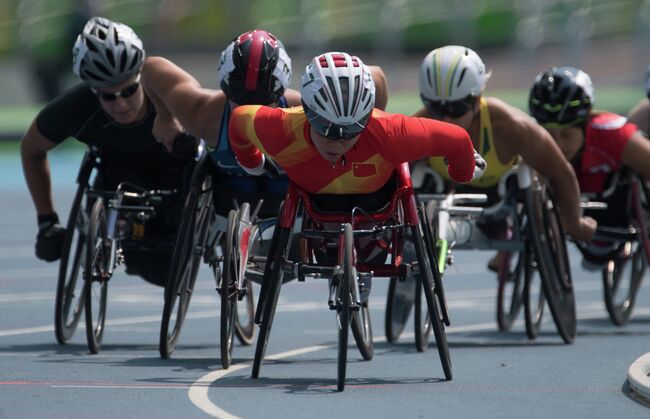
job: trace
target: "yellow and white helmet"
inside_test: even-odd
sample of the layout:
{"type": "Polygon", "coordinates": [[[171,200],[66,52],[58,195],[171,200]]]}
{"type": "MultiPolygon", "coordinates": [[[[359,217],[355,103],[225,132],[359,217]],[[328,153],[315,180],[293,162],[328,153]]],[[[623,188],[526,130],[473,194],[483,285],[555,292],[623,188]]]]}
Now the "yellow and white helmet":
{"type": "Polygon", "coordinates": [[[481,59],[472,49],[461,46],[446,46],[432,50],[423,60],[420,71],[419,83],[420,93],[423,100],[436,101],[455,101],[467,98],[469,96],[478,97],[482,92],[489,76],[481,59]]]}

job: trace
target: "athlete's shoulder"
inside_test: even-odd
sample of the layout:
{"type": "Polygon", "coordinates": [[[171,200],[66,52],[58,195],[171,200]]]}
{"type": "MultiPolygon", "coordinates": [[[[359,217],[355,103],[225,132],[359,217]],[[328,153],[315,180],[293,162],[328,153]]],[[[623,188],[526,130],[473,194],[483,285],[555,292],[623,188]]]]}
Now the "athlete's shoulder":
{"type": "Polygon", "coordinates": [[[600,112],[592,115],[588,123],[590,127],[595,130],[605,131],[609,131],[616,130],[623,128],[628,122],[627,118],[623,116],[610,112],[600,112]]]}

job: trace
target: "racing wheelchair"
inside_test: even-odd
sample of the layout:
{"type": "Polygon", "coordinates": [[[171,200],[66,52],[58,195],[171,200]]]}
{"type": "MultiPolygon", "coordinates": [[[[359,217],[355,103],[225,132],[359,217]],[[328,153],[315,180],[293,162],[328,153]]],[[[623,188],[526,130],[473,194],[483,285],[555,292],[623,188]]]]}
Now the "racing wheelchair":
{"type": "Polygon", "coordinates": [[[251,345],[254,334],[254,305],[252,284],[247,276],[242,275],[242,268],[252,247],[239,247],[240,236],[244,235],[254,243],[256,236],[253,228],[256,214],[251,214],[248,204],[237,206],[227,214],[227,219],[216,214],[215,209],[213,176],[215,177],[214,166],[202,141],[199,146],[196,165],[191,178],[189,190],[182,210],[181,221],[174,247],[172,263],[165,292],[165,301],[162,316],[159,345],[159,351],[162,358],[169,358],[175,350],[187,313],[201,263],[208,264],[213,273],[216,289],[221,299],[220,318],[220,346],[222,367],[228,368],[232,360],[233,334],[237,337],[242,344],[251,345]],[[240,313],[241,306],[237,301],[242,301],[244,306],[240,313]]]}
{"type": "Polygon", "coordinates": [[[115,191],[102,191],[94,186],[101,175],[101,160],[98,148],[91,146],[84,154],[77,177],[77,190],[73,200],[66,227],[66,233],[59,270],[55,303],[55,335],[59,343],[66,343],[73,335],[83,312],[85,312],[87,342],[91,353],[97,353],[101,346],[105,322],[108,282],[118,264],[124,263],[124,249],[140,247],[145,222],[154,216],[158,205],[166,198],[176,194],[173,190],[146,190],[138,186],[125,182],[120,183],[115,191]]]}
{"type": "Polygon", "coordinates": [[[648,210],[647,189],[642,179],[628,168],[624,168],[611,176],[605,190],[598,194],[582,194],[584,212],[597,219],[599,225],[591,245],[578,242],[576,244],[586,260],[597,265],[602,265],[603,295],[606,308],[612,322],[616,325],[621,326],[627,323],[633,311],[640,286],[650,258],[650,242],[648,234],[648,210]]]}
{"type": "MultiPolygon", "coordinates": [[[[498,250],[504,252],[498,271],[497,303],[496,314],[499,331],[510,331],[523,306],[525,315],[526,333],[531,340],[539,334],[545,301],[549,307],[559,334],[565,343],[572,343],[576,334],[576,320],[575,301],[564,235],[551,191],[540,177],[522,162],[501,178],[498,188],[499,202],[486,207],[475,205],[487,202],[486,194],[474,194],[444,193],[444,184],[441,177],[426,165],[419,166],[414,169],[414,176],[419,182],[428,174],[435,181],[434,194],[418,194],[418,198],[429,202],[427,206],[428,212],[432,215],[439,273],[443,276],[446,265],[452,262],[451,250],[470,249],[498,250]],[[454,225],[472,222],[490,223],[502,220],[508,223],[509,238],[495,239],[471,233],[463,240],[456,242],[447,240],[447,232],[454,225]]],[[[393,278],[389,287],[385,324],[387,338],[391,343],[397,340],[410,314],[411,308],[415,305],[414,315],[416,346],[419,350],[425,350],[429,331],[426,322],[422,321],[420,296],[409,294],[409,286],[393,278]]]]}
{"type": "Polygon", "coordinates": [[[266,350],[284,276],[301,281],[308,277],[312,278],[327,277],[329,282],[328,307],[336,313],[338,336],[337,389],[342,392],[345,385],[348,335],[350,327],[362,357],[368,361],[373,355],[372,331],[367,301],[373,276],[402,278],[415,272],[424,294],[444,373],[446,380],[452,380],[452,370],[445,330],[449,323],[441,282],[436,281],[434,273],[438,271],[432,252],[434,244],[426,229],[424,205],[416,206],[408,165],[402,164],[388,183],[376,193],[360,195],[312,195],[291,183],[280,211],[278,224],[275,229],[265,266],[256,319],[260,325],[251,377],[258,378],[266,350]],[[297,218],[301,224],[297,237],[301,249],[299,261],[288,258],[297,218]],[[406,238],[413,243],[418,260],[404,264],[402,257],[402,243],[406,238]]]}

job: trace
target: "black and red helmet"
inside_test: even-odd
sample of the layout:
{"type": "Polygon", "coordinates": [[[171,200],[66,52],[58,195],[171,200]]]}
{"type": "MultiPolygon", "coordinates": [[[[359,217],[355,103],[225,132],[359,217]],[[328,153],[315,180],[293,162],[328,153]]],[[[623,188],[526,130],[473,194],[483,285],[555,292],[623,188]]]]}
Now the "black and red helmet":
{"type": "Polygon", "coordinates": [[[218,71],[220,86],[227,98],[238,104],[258,104],[267,105],[278,101],[290,83],[291,75],[291,61],[282,43],[273,35],[266,31],[258,29],[241,34],[222,52],[218,71]]]}

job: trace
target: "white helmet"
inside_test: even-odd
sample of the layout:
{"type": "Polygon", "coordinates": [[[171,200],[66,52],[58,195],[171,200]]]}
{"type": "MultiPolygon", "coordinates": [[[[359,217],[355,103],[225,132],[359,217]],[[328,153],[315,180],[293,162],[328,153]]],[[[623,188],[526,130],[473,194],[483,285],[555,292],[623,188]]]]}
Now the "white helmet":
{"type": "Polygon", "coordinates": [[[482,93],[488,76],[484,64],[479,56],[471,49],[460,46],[446,46],[432,51],[423,59],[420,71],[419,83],[420,93],[423,100],[440,101],[455,101],[467,98],[468,96],[477,97],[482,93]]]}
{"type": "Polygon", "coordinates": [[[73,72],[89,85],[94,88],[103,88],[117,86],[138,74],[144,61],[145,54],[142,42],[129,26],[100,17],[93,17],[86,24],[82,32],[77,38],[73,48],[73,72]]]}
{"type": "Polygon", "coordinates": [[[351,138],[361,132],[365,127],[374,107],[375,99],[375,85],[370,71],[358,57],[340,52],[331,52],[315,57],[306,68],[303,76],[300,90],[304,109],[312,127],[322,135],[333,138],[351,138]]]}

